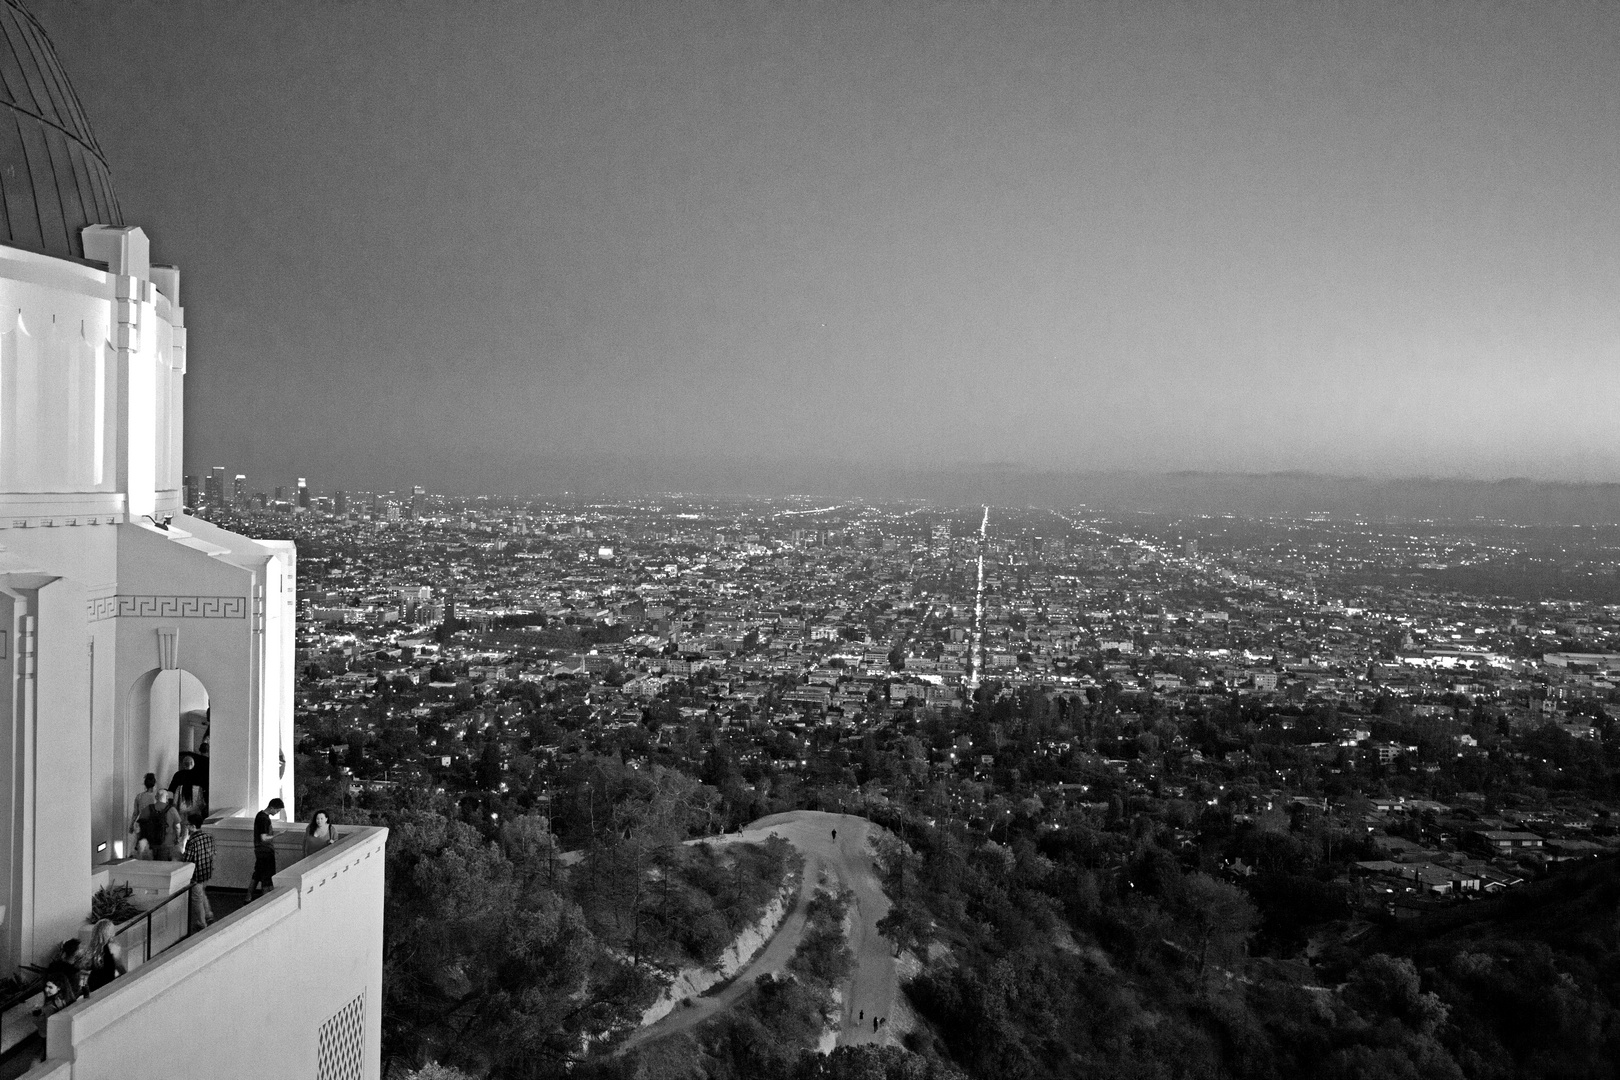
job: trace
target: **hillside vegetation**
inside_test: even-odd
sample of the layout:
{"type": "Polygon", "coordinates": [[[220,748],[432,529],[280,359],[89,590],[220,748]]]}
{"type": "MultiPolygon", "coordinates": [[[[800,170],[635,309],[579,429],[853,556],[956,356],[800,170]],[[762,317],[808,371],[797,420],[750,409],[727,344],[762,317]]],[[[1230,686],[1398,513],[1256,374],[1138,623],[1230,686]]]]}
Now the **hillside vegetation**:
{"type": "Polygon", "coordinates": [[[712,793],[678,771],[633,770],[610,758],[592,763],[602,820],[577,858],[562,858],[543,818],[527,815],[495,826],[464,821],[455,805],[438,797],[344,815],[389,826],[384,931],[384,1050],[389,1068],[413,1068],[430,1061],[480,1074],[518,1078],[560,1076],[587,1058],[592,1047],[636,1026],[675,968],[712,963],[742,928],[756,921],[798,860],[785,841],[711,847],[680,842],[703,828],[712,793]]]}
{"type": "Polygon", "coordinates": [[[1118,872],[1093,872],[1063,842],[968,845],[951,833],[912,822],[888,822],[912,844],[888,853],[895,936],[937,958],[907,989],[931,1028],[913,1048],[956,1062],[971,1075],[993,1080],[1088,1075],[1119,1077],[1398,1078],[1609,1077],[1620,1059],[1620,953],[1617,944],[1620,871],[1612,862],[1548,881],[1530,890],[1365,936],[1312,966],[1244,957],[1262,915],[1244,890],[1182,865],[1147,837],[1118,872]]]}

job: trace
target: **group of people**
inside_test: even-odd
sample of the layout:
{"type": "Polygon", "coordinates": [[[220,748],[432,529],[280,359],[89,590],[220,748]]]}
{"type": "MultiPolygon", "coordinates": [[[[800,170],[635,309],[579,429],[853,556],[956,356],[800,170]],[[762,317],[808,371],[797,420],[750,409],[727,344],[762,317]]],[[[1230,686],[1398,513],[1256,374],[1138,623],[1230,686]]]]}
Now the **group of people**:
{"type": "MultiPolygon", "coordinates": [[[[136,838],[135,858],[191,862],[195,867],[190,888],[190,931],[197,932],[215,921],[205,886],[213,877],[215,856],[214,839],[202,828],[206,818],[206,789],[198,780],[202,775],[192,754],[181,754],[182,767],[166,790],[157,788],[155,773],[144,775],[144,791],[136,797],[130,830],[136,838]]],[[[275,797],[254,818],[255,864],[249,884],[249,902],[271,889],[277,868],[274,823],[285,811],[284,800],[275,797]]],[[[336,841],[339,835],[326,810],[316,811],[304,835],[303,852],[306,857],[336,841]]]]}
{"type": "MultiPolygon", "coordinates": [[[[273,888],[273,878],[277,870],[277,859],[274,839],[275,835],[273,822],[284,812],[285,804],[280,798],[274,798],[255,817],[253,829],[254,837],[255,863],[250,881],[248,902],[273,888]]],[[[319,809],[312,816],[303,839],[303,854],[306,858],[338,840],[338,829],[331,822],[329,812],[319,809]]]]}
{"type": "Polygon", "coordinates": [[[130,827],[136,860],[190,861],[194,866],[189,899],[189,926],[191,933],[207,927],[214,920],[205,885],[212,877],[214,861],[214,840],[202,829],[207,813],[206,789],[201,783],[195,757],[188,753],[181,756],[181,767],[167,789],[158,789],[156,775],[148,772],[144,778],[144,790],[136,796],[130,827]]]}
{"type": "Polygon", "coordinates": [[[77,937],[66,940],[58,948],[55,957],[45,969],[42,1004],[34,1013],[37,1030],[41,1038],[45,1037],[48,1018],[53,1014],[109,984],[126,970],[122,952],[115,939],[117,930],[111,920],[103,919],[95,924],[87,947],[77,937]]]}
{"type": "MultiPolygon", "coordinates": [[[[177,791],[157,789],[154,774],[145,776],[145,791],[137,797],[132,827],[147,847],[135,857],[191,862],[194,867],[189,896],[189,930],[195,933],[215,921],[206,887],[214,875],[215,839],[202,827],[206,819],[205,794],[201,806],[195,794],[181,795],[188,807],[182,814],[172,797],[177,791]],[[159,827],[150,834],[140,830],[155,821],[159,827]]],[[[104,918],[95,924],[87,948],[77,938],[64,941],[45,970],[42,1005],[34,1013],[39,1035],[44,1038],[49,1016],[102,988],[127,970],[116,936],[116,926],[104,918]]],[[[255,865],[249,887],[249,902],[272,888],[276,865],[274,821],[285,812],[284,800],[273,798],[254,820],[255,865]]],[[[321,809],[313,815],[302,840],[305,858],[336,842],[340,836],[327,811],[321,809]]],[[[183,754],[184,771],[193,767],[183,754]]]]}
{"type": "MultiPolygon", "coordinates": [[[[205,887],[214,874],[214,839],[202,828],[206,818],[206,788],[195,781],[199,773],[192,754],[181,755],[182,767],[168,789],[157,789],[155,773],[144,775],[144,791],[136,797],[130,830],[136,838],[134,858],[190,862],[195,866],[190,889],[190,931],[197,932],[215,921],[205,887]]],[[[249,884],[249,902],[271,889],[277,868],[273,822],[285,812],[284,800],[274,797],[253,821],[255,864],[249,884]]],[[[339,835],[326,810],[316,811],[304,835],[303,852],[306,857],[336,841],[339,835]]]]}
{"type": "MultiPolygon", "coordinates": [[[[886,1024],[888,1018],[875,1015],[872,1019],[873,1028],[874,1032],[878,1031],[881,1025],[886,1024]]],[[[858,1012],[860,1020],[865,1021],[864,1008],[858,1012]]]]}
{"type": "Polygon", "coordinates": [[[155,773],[147,773],[144,778],[144,790],[136,796],[130,826],[133,853],[136,858],[175,861],[179,858],[180,836],[189,817],[196,813],[206,816],[208,808],[207,773],[206,758],[188,752],[181,754],[180,769],[175,772],[167,788],[159,789],[155,773]]]}

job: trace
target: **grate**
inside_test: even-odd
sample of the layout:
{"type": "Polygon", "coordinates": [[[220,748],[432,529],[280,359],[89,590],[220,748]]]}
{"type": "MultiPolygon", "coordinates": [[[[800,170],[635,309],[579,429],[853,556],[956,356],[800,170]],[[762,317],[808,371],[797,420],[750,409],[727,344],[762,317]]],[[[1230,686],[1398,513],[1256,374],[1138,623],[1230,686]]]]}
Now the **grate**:
{"type": "Polygon", "coordinates": [[[329,1018],[320,1028],[319,1039],[317,1080],[363,1080],[364,1044],[364,994],[362,993],[329,1018]]]}

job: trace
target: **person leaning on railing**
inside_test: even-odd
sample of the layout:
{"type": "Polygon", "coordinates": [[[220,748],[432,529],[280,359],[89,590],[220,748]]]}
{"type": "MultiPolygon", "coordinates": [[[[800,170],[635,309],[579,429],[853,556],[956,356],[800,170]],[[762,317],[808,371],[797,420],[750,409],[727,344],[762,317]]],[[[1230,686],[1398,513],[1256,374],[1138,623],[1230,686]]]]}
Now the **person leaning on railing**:
{"type": "Polygon", "coordinates": [[[213,875],[215,849],[213,837],[202,828],[206,816],[201,809],[192,809],[188,816],[183,844],[183,859],[194,866],[189,899],[189,932],[194,933],[205,928],[215,920],[206,890],[206,884],[213,875]]]}
{"type": "Polygon", "coordinates": [[[324,810],[317,810],[312,818],[303,841],[303,853],[306,858],[338,840],[338,832],[336,826],[331,824],[328,812],[324,810]]]}

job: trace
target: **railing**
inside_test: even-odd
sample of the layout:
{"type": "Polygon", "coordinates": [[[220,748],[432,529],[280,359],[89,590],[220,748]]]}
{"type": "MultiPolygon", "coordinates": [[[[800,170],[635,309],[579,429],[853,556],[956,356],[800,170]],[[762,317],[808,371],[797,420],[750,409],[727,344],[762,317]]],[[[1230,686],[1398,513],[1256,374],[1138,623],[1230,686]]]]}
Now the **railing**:
{"type": "MultiPolygon", "coordinates": [[[[270,892],[167,948],[166,921],[179,939],[180,918],[189,912],[178,896],[124,927],[132,966],[141,965],[100,992],[69,1006],[48,1018],[48,1060],[29,1080],[112,1077],[122,1080],[174,1080],[177,1074],[167,1032],[204,1028],[216,1036],[187,1043],[185,1076],[231,1077],[235,1080],[282,1080],[289,1076],[315,1077],[320,1070],[317,1032],[350,1002],[362,1001],[359,1029],[342,1029],[359,1039],[358,1076],[379,1077],[383,879],[387,830],[353,826],[334,844],[279,871],[270,892]],[[239,989],[253,986],[252,997],[276,1022],[271,1025],[240,1024],[239,989]],[[151,961],[147,964],[141,935],[148,933],[146,915],[150,914],[151,961]],[[287,1039],[286,1031],[306,1032],[308,1037],[287,1039]],[[306,975],[321,972],[313,984],[306,975]]],[[[240,869],[244,880],[251,867],[252,818],[225,832],[239,832],[249,861],[240,869]]]]}
{"type": "Polygon", "coordinates": [[[189,886],[174,892],[144,912],[116,928],[113,940],[118,943],[123,953],[127,969],[131,970],[151,960],[154,954],[154,918],[162,914],[159,932],[164,939],[155,950],[158,954],[190,935],[189,886]],[[133,940],[124,936],[137,929],[145,930],[140,944],[141,958],[138,964],[134,959],[133,940]],[[176,914],[171,908],[177,901],[182,903],[179,915],[179,929],[175,930],[176,914]]]}

